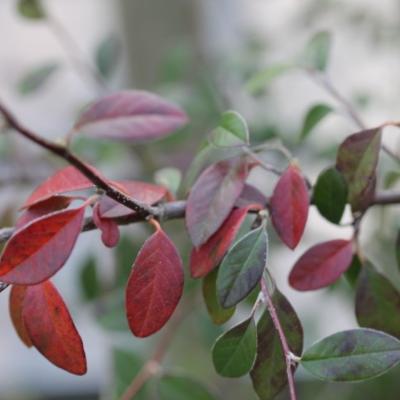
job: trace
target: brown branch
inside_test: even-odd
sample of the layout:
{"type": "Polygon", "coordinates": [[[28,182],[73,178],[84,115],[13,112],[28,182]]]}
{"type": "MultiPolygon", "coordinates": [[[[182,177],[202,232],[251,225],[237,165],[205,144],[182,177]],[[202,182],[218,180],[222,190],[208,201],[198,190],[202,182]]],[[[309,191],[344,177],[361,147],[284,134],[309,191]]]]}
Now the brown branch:
{"type": "Polygon", "coordinates": [[[371,204],[371,206],[376,205],[383,205],[381,206],[387,205],[391,205],[400,204],[400,194],[399,192],[389,191],[384,191],[386,192],[377,193],[377,194],[371,204]]]}

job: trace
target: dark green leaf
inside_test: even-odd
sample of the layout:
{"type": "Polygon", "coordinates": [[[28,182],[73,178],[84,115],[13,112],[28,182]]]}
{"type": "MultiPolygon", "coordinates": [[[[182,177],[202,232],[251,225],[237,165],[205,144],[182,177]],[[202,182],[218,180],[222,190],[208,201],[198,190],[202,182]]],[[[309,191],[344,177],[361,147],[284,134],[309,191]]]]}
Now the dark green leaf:
{"type": "Polygon", "coordinates": [[[329,114],[334,110],[331,107],[325,104],[316,104],[309,109],[305,117],[303,124],[302,130],[300,135],[300,139],[304,140],[317,125],[320,122],[329,114]]]}
{"type": "Polygon", "coordinates": [[[380,274],[375,269],[370,263],[366,263],[363,267],[357,284],[356,293],[356,314],[359,325],[363,327],[376,329],[387,333],[400,339],[400,294],[387,278],[380,274]]]}
{"type": "Polygon", "coordinates": [[[89,301],[95,299],[101,293],[101,289],[96,267],[96,262],[94,258],[90,256],[85,262],[80,272],[80,284],[82,293],[85,300],[89,301]]]}
{"type": "MultiPolygon", "coordinates": [[[[260,319],[257,325],[257,336],[258,340],[257,351],[257,358],[250,374],[254,388],[260,400],[271,400],[287,385],[286,363],[278,333],[275,328],[269,313],[266,311],[260,319]]],[[[303,345],[303,330],[300,322],[293,308],[286,298],[277,290],[275,290],[272,299],[277,311],[278,316],[292,353],[301,356],[303,345]]]]}
{"type": "Polygon", "coordinates": [[[96,51],[96,65],[101,75],[106,79],[110,78],[114,71],[117,65],[120,53],[120,43],[118,39],[115,35],[109,35],[100,43],[96,51]]]}
{"type": "Polygon", "coordinates": [[[218,272],[218,269],[215,269],[208,274],[203,280],[202,291],[203,289],[203,297],[209,314],[214,324],[220,325],[224,323],[230,319],[233,315],[235,311],[235,307],[227,308],[221,307],[219,303],[217,298],[216,285],[216,280],[218,272]]]}
{"type": "Polygon", "coordinates": [[[54,73],[58,70],[59,66],[57,63],[52,62],[40,66],[35,68],[26,74],[18,83],[18,91],[22,94],[26,95],[34,92],[42,87],[54,73]]]}
{"type": "Polygon", "coordinates": [[[323,31],[315,34],[308,43],[303,53],[300,58],[300,64],[306,67],[308,67],[323,71],[326,69],[328,63],[330,50],[331,46],[331,36],[329,32],[323,31]]]}
{"type": "Polygon", "coordinates": [[[165,375],[160,378],[158,385],[159,400],[216,400],[216,397],[210,393],[204,385],[193,379],[185,376],[165,375]]]}
{"type": "Polygon", "coordinates": [[[219,269],[216,283],[219,302],[223,307],[227,308],[235,305],[247,296],[260,280],[265,267],[268,247],[268,237],[264,224],[258,228],[248,233],[235,243],[224,258],[219,269]]]}
{"type": "Polygon", "coordinates": [[[360,260],[358,256],[354,255],[350,266],[345,273],[345,276],[347,280],[353,289],[355,287],[360,273],[362,268],[362,265],[360,260]]]}
{"type": "Polygon", "coordinates": [[[320,379],[330,381],[359,381],[373,378],[382,374],[399,363],[400,359],[400,341],[388,334],[370,329],[353,329],[334,334],[318,342],[306,350],[302,358],[301,363],[305,369],[320,379]]]}
{"type": "Polygon", "coordinates": [[[253,94],[257,94],[263,91],[272,81],[293,69],[293,65],[283,64],[276,64],[267,67],[250,78],[246,84],[246,87],[249,92],[253,94]]]}
{"type": "Polygon", "coordinates": [[[316,206],[322,216],[326,218],[330,222],[338,224],[342,217],[347,201],[347,184],[341,173],[334,167],[330,167],[321,172],[314,187],[313,198],[313,202],[316,206]]]}
{"type": "Polygon", "coordinates": [[[230,377],[239,377],[249,372],[255,360],[257,344],[256,329],[254,318],[252,317],[242,322],[220,336],[217,340],[212,351],[212,356],[215,369],[221,376],[230,377]]]}
{"type": "Polygon", "coordinates": [[[17,8],[20,15],[26,18],[38,20],[38,19],[42,19],[46,17],[42,4],[40,0],[18,0],[17,8]]]}

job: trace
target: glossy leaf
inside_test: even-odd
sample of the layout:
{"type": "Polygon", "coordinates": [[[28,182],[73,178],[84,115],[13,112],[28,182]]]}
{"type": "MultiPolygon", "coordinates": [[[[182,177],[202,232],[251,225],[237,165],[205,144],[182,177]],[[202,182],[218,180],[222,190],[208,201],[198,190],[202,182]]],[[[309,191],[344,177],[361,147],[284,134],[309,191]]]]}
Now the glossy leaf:
{"type": "Polygon", "coordinates": [[[170,318],[176,307],[182,295],[184,279],[182,261],[174,245],[171,241],[160,228],[150,238],[146,240],[135,261],[132,272],[129,278],[126,291],[126,309],[129,326],[134,335],[140,337],[146,337],[156,332],[162,328],[170,318]]]}
{"type": "Polygon", "coordinates": [[[355,329],[336,333],[318,342],[305,351],[302,357],[301,363],[304,368],[320,379],[331,381],[360,381],[376,377],[382,374],[399,363],[400,359],[400,340],[381,332],[369,329],[355,329]]]}
{"type": "Polygon", "coordinates": [[[161,377],[158,383],[158,391],[159,399],[162,400],[217,400],[203,384],[189,377],[180,375],[172,375],[168,374],[161,377]]]}
{"type": "Polygon", "coordinates": [[[80,208],[56,212],[45,216],[35,220],[16,231],[7,243],[0,258],[0,278],[2,282],[26,285],[33,285],[41,282],[49,278],[53,275],[64,265],[73,249],[73,248],[82,228],[85,206],[80,208]]]}
{"type": "Polygon", "coordinates": [[[202,291],[207,310],[214,324],[219,325],[223,324],[231,318],[235,312],[235,307],[225,308],[221,307],[218,300],[217,295],[216,282],[218,271],[216,268],[203,278],[202,291]]]}
{"type": "Polygon", "coordinates": [[[239,377],[249,372],[253,365],[255,359],[257,343],[256,328],[254,318],[252,317],[235,326],[220,336],[215,343],[212,350],[212,356],[215,369],[221,376],[230,377],[239,377]]]}
{"type": "Polygon", "coordinates": [[[207,240],[208,241],[198,248],[194,248],[191,253],[190,262],[191,274],[193,278],[204,277],[221,262],[223,257],[230,247],[236,236],[242,223],[247,215],[248,207],[233,210],[218,231],[207,240]]]}
{"type": "Polygon", "coordinates": [[[313,202],[322,216],[332,223],[338,224],[342,217],[347,201],[347,184],[341,173],[334,167],[330,167],[321,172],[314,187],[313,198],[313,202]]]}
{"type": "Polygon", "coordinates": [[[267,67],[250,78],[246,84],[246,87],[249,92],[253,94],[257,94],[263,91],[270,84],[276,79],[289,71],[293,70],[293,65],[283,64],[275,64],[267,67]]]}
{"type": "Polygon", "coordinates": [[[85,177],[82,173],[72,166],[68,166],[58,171],[37,187],[25,202],[22,208],[27,208],[47,200],[51,197],[64,193],[82,190],[90,188],[95,185],[85,177]]]}
{"type": "Polygon", "coordinates": [[[304,140],[311,132],[326,116],[330,114],[333,110],[329,105],[323,104],[316,104],[309,109],[304,119],[303,126],[300,135],[300,139],[304,140]]]}
{"type": "Polygon", "coordinates": [[[218,126],[211,134],[211,141],[218,146],[231,146],[249,143],[249,130],[247,124],[245,120],[238,112],[234,111],[227,111],[222,114],[221,119],[218,126]]]}
{"type": "Polygon", "coordinates": [[[42,19],[46,17],[45,12],[42,5],[41,0],[18,0],[17,7],[19,14],[24,17],[29,19],[38,20],[42,19]]]}
{"type": "Polygon", "coordinates": [[[11,288],[9,302],[9,310],[12,322],[15,329],[19,337],[24,344],[28,347],[32,347],[32,342],[30,338],[29,334],[26,328],[22,313],[23,311],[23,303],[25,298],[26,290],[26,286],[19,286],[13,285],[11,288]]]}
{"type": "Polygon", "coordinates": [[[400,339],[400,294],[388,279],[376,271],[372,265],[368,263],[362,268],[357,284],[356,293],[355,310],[358,322],[360,326],[383,331],[400,339]]]}
{"type": "Polygon", "coordinates": [[[30,94],[34,92],[43,87],[59,68],[59,63],[51,62],[46,64],[38,66],[31,70],[21,78],[17,85],[18,90],[21,94],[25,95],[30,94]]]}
{"type": "Polygon", "coordinates": [[[376,171],[381,143],[381,129],[377,128],[356,133],[350,136],[340,145],[337,156],[336,165],[338,169],[344,177],[348,186],[348,200],[354,212],[366,207],[364,203],[369,201],[374,192],[374,187],[376,176],[376,171]]]}
{"type": "Polygon", "coordinates": [[[231,211],[244,186],[244,182],[247,176],[247,166],[243,163],[235,161],[222,161],[207,168],[200,176],[193,187],[188,197],[186,209],[186,223],[193,245],[197,247],[205,243],[220,227],[231,211]]]}
{"type": "MultiPolygon", "coordinates": [[[[260,400],[271,400],[287,385],[286,363],[278,333],[269,314],[266,310],[261,317],[257,325],[257,355],[255,363],[250,373],[253,386],[260,400]]],[[[292,353],[301,356],[303,345],[303,329],[296,313],[289,302],[279,291],[275,290],[272,299],[289,346],[292,353]]]]}
{"type": "Polygon", "coordinates": [[[96,226],[101,232],[101,238],[104,245],[111,248],[116,246],[118,242],[120,237],[120,233],[118,224],[114,220],[107,218],[103,218],[100,212],[100,204],[97,202],[93,209],[93,221],[96,226]]]}
{"type": "Polygon", "coordinates": [[[118,39],[115,35],[109,35],[101,41],[96,51],[95,59],[97,68],[101,75],[106,79],[110,78],[115,70],[117,65],[120,54],[120,43],[118,39]]]}
{"type": "Polygon", "coordinates": [[[309,199],[308,190],[304,179],[297,165],[291,164],[281,176],[274,190],[269,204],[272,222],[280,238],[289,248],[294,249],[299,242],[303,234],[307,220],[309,205],[309,199]]]}
{"type": "Polygon", "coordinates": [[[310,67],[318,70],[322,71],[326,70],[328,64],[331,45],[331,37],[330,33],[325,31],[321,31],[316,33],[311,39],[308,43],[303,53],[300,58],[300,62],[302,66],[310,67]]]}
{"type": "Polygon", "coordinates": [[[266,264],[268,245],[268,236],[264,224],[258,228],[253,230],[237,241],[229,251],[223,260],[219,269],[216,285],[217,285],[217,292],[220,304],[226,308],[234,306],[246,297],[258,283],[262,276],[266,264]]]}
{"type": "Polygon", "coordinates": [[[103,138],[115,140],[135,142],[142,142],[152,140],[159,139],[168,135],[185,125],[188,121],[186,114],[177,106],[167,101],[156,95],[143,91],[132,91],[124,91],[109,95],[93,103],[80,117],[75,125],[75,130],[99,138],[103,138]]]}
{"type": "Polygon", "coordinates": [[[23,319],[27,330],[34,346],[51,362],[55,365],[71,373],[78,375],[82,375],[86,373],[86,359],[81,338],[75,326],[67,308],[56,288],[49,280],[41,284],[27,287],[23,307],[23,319]]]}
{"type": "Polygon", "coordinates": [[[305,252],[295,264],[289,276],[289,282],[292,287],[301,291],[315,290],[329,285],[333,283],[348,269],[351,264],[353,256],[353,245],[351,241],[345,240],[332,240],[315,245],[305,252]]]}

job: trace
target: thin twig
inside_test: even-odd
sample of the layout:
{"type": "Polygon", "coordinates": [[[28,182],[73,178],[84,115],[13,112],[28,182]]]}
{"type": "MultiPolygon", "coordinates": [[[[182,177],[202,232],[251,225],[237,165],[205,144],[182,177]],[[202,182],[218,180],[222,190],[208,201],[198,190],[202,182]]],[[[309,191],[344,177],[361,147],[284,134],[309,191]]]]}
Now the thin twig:
{"type": "Polygon", "coordinates": [[[286,370],[288,381],[290,397],[291,400],[297,400],[296,391],[293,372],[292,367],[293,362],[292,353],[290,349],[284,332],[278,316],[277,312],[270,295],[264,277],[261,281],[261,287],[264,299],[274,325],[279,337],[284,355],[286,364],[286,370]]]}

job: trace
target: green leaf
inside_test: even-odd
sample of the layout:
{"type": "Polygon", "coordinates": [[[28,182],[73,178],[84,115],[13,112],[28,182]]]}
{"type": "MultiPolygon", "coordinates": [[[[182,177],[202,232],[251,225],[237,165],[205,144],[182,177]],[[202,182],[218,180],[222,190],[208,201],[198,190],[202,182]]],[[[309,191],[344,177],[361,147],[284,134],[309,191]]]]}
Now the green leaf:
{"type": "Polygon", "coordinates": [[[44,9],[40,0],[19,0],[17,4],[17,9],[20,15],[26,18],[33,19],[37,20],[45,18],[46,16],[44,9]]]}
{"type": "Polygon", "coordinates": [[[252,94],[258,94],[263,91],[264,91],[267,86],[272,83],[272,81],[281,76],[289,71],[293,70],[294,65],[284,64],[275,64],[267,67],[253,76],[247,81],[246,86],[247,90],[252,94]]]}
{"type": "Polygon", "coordinates": [[[220,325],[228,321],[232,317],[235,312],[235,307],[227,308],[221,307],[219,303],[217,298],[216,285],[216,280],[218,272],[218,269],[214,269],[203,279],[202,288],[203,296],[206,306],[208,312],[214,324],[220,325]]]}
{"type": "Polygon", "coordinates": [[[125,287],[128,278],[130,274],[132,269],[132,265],[135,258],[139,251],[142,244],[142,238],[137,236],[134,240],[127,236],[122,236],[119,241],[118,245],[115,249],[116,277],[116,282],[117,286],[121,286],[125,287]]]}
{"type": "Polygon", "coordinates": [[[311,373],[320,379],[328,381],[361,381],[379,376],[399,363],[400,359],[400,341],[388,334],[370,329],[363,328],[344,331],[334,334],[318,342],[305,351],[301,361],[302,366],[311,373]]]}
{"type": "Polygon", "coordinates": [[[387,172],[384,178],[384,187],[385,189],[389,189],[393,187],[400,179],[400,172],[398,171],[391,171],[387,172]]]}
{"type": "Polygon", "coordinates": [[[169,191],[175,195],[179,189],[182,177],[182,173],[179,169],[171,167],[165,167],[155,172],[154,179],[157,184],[166,187],[169,191]]]}
{"type": "Polygon", "coordinates": [[[308,43],[303,53],[300,58],[299,63],[303,66],[316,69],[321,71],[325,71],[328,63],[330,50],[331,46],[331,37],[330,32],[322,31],[315,34],[308,43]]]}
{"type": "Polygon", "coordinates": [[[334,167],[330,167],[321,172],[314,187],[313,198],[313,202],[322,216],[332,223],[339,224],[346,206],[348,193],[347,192],[347,184],[341,173],[334,167]]]}
{"type": "Polygon", "coordinates": [[[381,128],[376,128],[363,131],[351,135],[340,145],[337,156],[336,166],[346,180],[348,187],[348,200],[352,207],[352,211],[359,211],[366,207],[373,197],[376,180],[376,169],[378,161],[381,143],[381,128]]]}
{"type": "MultiPolygon", "coordinates": [[[[286,363],[278,333],[268,312],[266,310],[261,317],[257,325],[257,336],[258,340],[256,361],[250,373],[253,386],[260,400],[271,400],[287,385],[286,363]]],[[[289,302],[278,290],[275,290],[272,299],[274,305],[283,330],[287,339],[291,351],[298,356],[301,356],[303,345],[303,329],[296,313],[289,302]]]]}
{"type": "Polygon", "coordinates": [[[80,284],[82,293],[85,300],[90,301],[96,298],[100,295],[101,291],[101,287],[97,273],[96,262],[94,258],[90,256],[85,262],[80,272],[80,284]]]}
{"type": "Polygon", "coordinates": [[[304,119],[302,130],[300,136],[300,140],[304,140],[317,125],[329,114],[334,110],[329,105],[323,104],[316,104],[309,109],[304,119]]]}
{"type": "Polygon", "coordinates": [[[397,234],[397,237],[395,246],[396,246],[395,250],[396,254],[396,258],[398,269],[400,269],[400,228],[397,234]]]}
{"type": "Polygon", "coordinates": [[[101,42],[96,50],[95,61],[96,59],[96,65],[100,73],[103,77],[107,79],[111,77],[117,65],[120,54],[120,43],[118,39],[115,35],[111,34],[101,41],[101,42]]]}
{"type": "Polygon", "coordinates": [[[238,112],[234,111],[228,111],[223,113],[218,127],[211,133],[211,141],[217,146],[232,146],[249,143],[249,130],[247,124],[245,120],[238,112]]]}
{"type": "Polygon", "coordinates": [[[254,318],[252,317],[242,322],[220,336],[217,340],[212,350],[212,356],[215,369],[221,376],[230,377],[239,377],[249,372],[253,365],[255,359],[257,346],[256,328],[254,318]]]}
{"type": "Polygon", "coordinates": [[[36,91],[44,86],[44,85],[50,78],[59,68],[59,64],[54,62],[50,62],[35,68],[22,77],[17,86],[19,93],[25,95],[30,94],[36,91]]]}
{"type": "Polygon", "coordinates": [[[235,243],[224,258],[219,269],[216,283],[219,302],[225,308],[234,306],[247,296],[260,280],[265,267],[268,247],[268,236],[264,224],[248,233],[235,243]]]}
{"type": "Polygon", "coordinates": [[[347,280],[352,288],[355,288],[356,284],[362,268],[362,265],[360,260],[356,253],[353,257],[352,261],[350,266],[345,273],[345,276],[347,280]]]}
{"type": "Polygon", "coordinates": [[[158,383],[158,388],[159,400],[216,400],[216,399],[203,384],[189,377],[173,375],[168,374],[161,377],[158,383]]]}
{"type": "Polygon", "coordinates": [[[124,288],[120,288],[120,289],[112,292],[112,296],[108,296],[100,299],[102,300],[98,304],[97,313],[96,317],[97,321],[103,329],[113,332],[129,332],[129,328],[128,323],[126,318],[125,305],[125,297],[124,288]]]}
{"type": "Polygon", "coordinates": [[[363,267],[357,284],[356,293],[356,308],[355,308],[358,324],[363,327],[371,328],[385,332],[400,339],[400,294],[387,278],[376,271],[372,264],[366,263],[363,267]]]}

